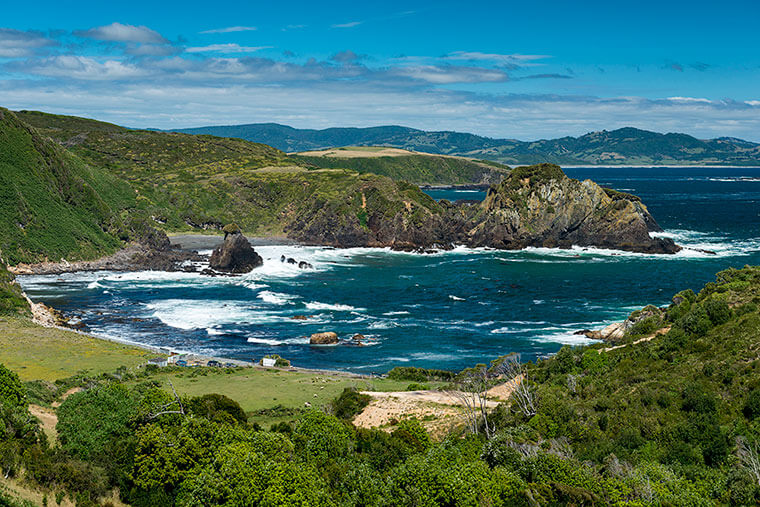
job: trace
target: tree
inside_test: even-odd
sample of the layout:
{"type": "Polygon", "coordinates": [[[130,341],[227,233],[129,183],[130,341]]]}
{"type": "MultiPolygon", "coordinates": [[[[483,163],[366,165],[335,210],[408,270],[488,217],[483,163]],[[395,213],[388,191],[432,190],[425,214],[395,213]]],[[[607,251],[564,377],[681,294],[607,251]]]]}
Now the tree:
{"type": "Polygon", "coordinates": [[[13,406],[21,406],[25,404],[25,389],[17,374],[0,363],[0,403],[7,403],[13,406]]]}

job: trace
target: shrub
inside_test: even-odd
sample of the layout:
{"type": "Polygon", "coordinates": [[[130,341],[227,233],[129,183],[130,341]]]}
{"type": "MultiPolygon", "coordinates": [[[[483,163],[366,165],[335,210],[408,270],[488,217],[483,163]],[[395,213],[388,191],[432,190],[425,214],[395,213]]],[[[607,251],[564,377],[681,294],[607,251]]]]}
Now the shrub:
{"type": "Polygon", "coordinates": [[[362,411],[369,403],[371,399],[369,395],[361,393],[356,388],[345,388],[341,394],[330,403],[333,414],[337,417],[343,419],[351,419],[362,411]]]}
{"type": "Polygon", "coordinates": [[[292,438],[298,452],[314,463],[322,465],[329,461],[346,455],[351,447],[350,433],[341,421],[318,410],[308,410],[297,422],[292,434],[292,438]]]}
{"type": "Polygon", "coordinates": [[[212,421],[223,422],[244,423],[248,420],[246,414],[237,402],[222,394],[208,394],[197,397],[191,399],[188,404],[188,411],[199,416],[204,417],[212,421]]]}
{"type": "Polygon", "coordinates": [[[0,363],[0,403],[6,403],[12,406],[21,406],[25,404],[26,395],[25,395],[26,391],[17,374],[0,363]]]}
{"type": "Polygon", "coordinates": [[[732,318],[732,311],[724,299],[716,297],[712,297],[703,303],[706,312],[713,325],[717,326],[723,324],[732,318]]]}
{"type": "Polygon", "coordinates": [[[431,447],[431,441],[427,432],[418,419],[414,418],[409,418],[399,422],[397,429],[393,431],[393,436],[398,437],[418,451],[424,451],[431,447]]]}
{"type": "Polygon", "coordinates": [[[413,367],[396,367],[388,372],[388,378],[392,380],[421,382],[430,381],[451,381],[456,377],[456,373],[447,370],[429,369],[413,367]]]}
{"type": "Polygon", "coordinates": [[[744,405],[743,410],[744,415],[749,419],[753,419],[760,416],[760,388],[756,388],[751,390],[744,405]]]}

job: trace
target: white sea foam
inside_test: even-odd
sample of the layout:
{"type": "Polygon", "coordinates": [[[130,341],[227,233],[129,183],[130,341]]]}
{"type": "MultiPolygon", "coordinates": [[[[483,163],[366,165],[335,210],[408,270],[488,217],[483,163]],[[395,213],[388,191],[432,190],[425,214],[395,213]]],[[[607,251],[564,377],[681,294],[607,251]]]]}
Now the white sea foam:
{"type": "Polygon", "coordinates": [[[250,305],[242,302],[230,302],[199,300],[168,299],[153,302],[146,305],[150,316],[157,318],[165,324],[171,327],[187,330],[205,328],[212,328],[226,324],[245,322],[251,317],[250,305]]]}
{"type": "Polygon", "coordinates": [[[353,312],[364,311],[366,310],[362,308],[357,308],[349,305],[339,304],[332,304],[317,302],[309,302],[304,305],[311,310],[338,311],[349,311],[353,312]]]}
{"type": "Polygon", "coordinates": [[[260,299],[268,303],[276,305],[284,305],[290,303],[291,300],[299,297],[297,296],[288,294],[272,292],[273,291],[262,291],[256,296],[260,299]]]}
{"type": "Polygon", "coordinates": [[[556,343],[568,345],[584,345],[594,343],[598,343],[598,340],[594,340],[582,335],[578,335],[565,331],[560,332],[540,335],[531,337],[530,339],[537,342],[548,343],[556,343]]]}
{"type": "Polygon", "coordinates": [[[456,301],[465,301],[465,299],[460,297],[458,297],[454,295],[449,295],[448,297],[453,300],[456,301]]]}
{"type": "Polygon", "coordinates": [[[104,286],[100,284],[98,280],[95,280],[87,285],[88,290],[89,289],[101,288],[104,286]]]}
{"type": "Polygon", "coordinates": [[[406,311],[389,311],[391,312],[386,312],[382,314],[385,316],[389,316],[406,315],[410,315],[410,312],[406,311]]]}

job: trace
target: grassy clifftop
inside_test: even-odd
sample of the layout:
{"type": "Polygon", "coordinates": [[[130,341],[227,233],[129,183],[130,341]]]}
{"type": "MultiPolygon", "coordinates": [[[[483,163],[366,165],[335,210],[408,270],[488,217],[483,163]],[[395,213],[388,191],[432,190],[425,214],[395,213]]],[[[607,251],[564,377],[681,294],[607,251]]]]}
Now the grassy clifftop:
{"type": "Polygon", "coordinates": [[[15,114],[5,109],[0,109],[0,249],[7,263],[40,261],[45,259],[58,260],[63,257],[73,259],[92,257],[113,251],[121,245],[119,237],[123,229],[118,211],[134,204],[136,196],[128,184],[106,171],[86,164],[63,148],[47,139],[18,119],[15,114]]]}
{"type": "Polygon", "coordinates": [[[340,168],[351,169],[361,173],[372,173],[390,177],[396,180],[404,180],[420,185],[497,184],[508,172],[510,167],[492,162],[486,162],[459,157],[424,154],[400,150],[366,147],[348,147],[318,152],[307,152],[294,155],[293,158],[312,166],[323,168],[340,168]]]}
{"type": "Polygon", "coordinates": [[[171,231],[218,229],[228,222],[236,222],[248,233],[264,235],[281,235],[298,219],[315,209],[329,208],[337,213],[340,221],[360,225],[367,206],[406,209],[404,202],[424,203],[424,207],[436,207],[435,203],[415,187],[373,174],[362,174],[346,169],[316,169],[269,146],[236,139],[209,136],[130,130],[91,120],[38,113],[22,112],[20,117],[34,124],[38,131],[55,139],[93,167],[99,167],[128,182],[137,193],[135,207],[142,215],[152,218],[153,225],[171,231]]]}

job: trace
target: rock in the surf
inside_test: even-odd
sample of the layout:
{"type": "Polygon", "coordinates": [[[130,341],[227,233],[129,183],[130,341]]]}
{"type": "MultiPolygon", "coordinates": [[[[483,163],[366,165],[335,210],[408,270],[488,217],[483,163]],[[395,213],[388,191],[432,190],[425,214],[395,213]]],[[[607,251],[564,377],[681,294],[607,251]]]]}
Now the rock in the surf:
{"type": "Polygon", "coordinates": [[[217,271],[232,273],[246,273],[263,264],[263,259],[258,255],[245,237],[239,231],[227,232],[223,244],[216,248],[213,252],[209,260],[209,264],[211,268],[217,271]]]}
{"type": "Polygon", "coordinates": [[[310,344],[317,345],[322,345],[333,344],[338,343],[338,335],[334,332],[323,332],[321,333],[316,333],[311,335],[310,340],[310,344]]]}

